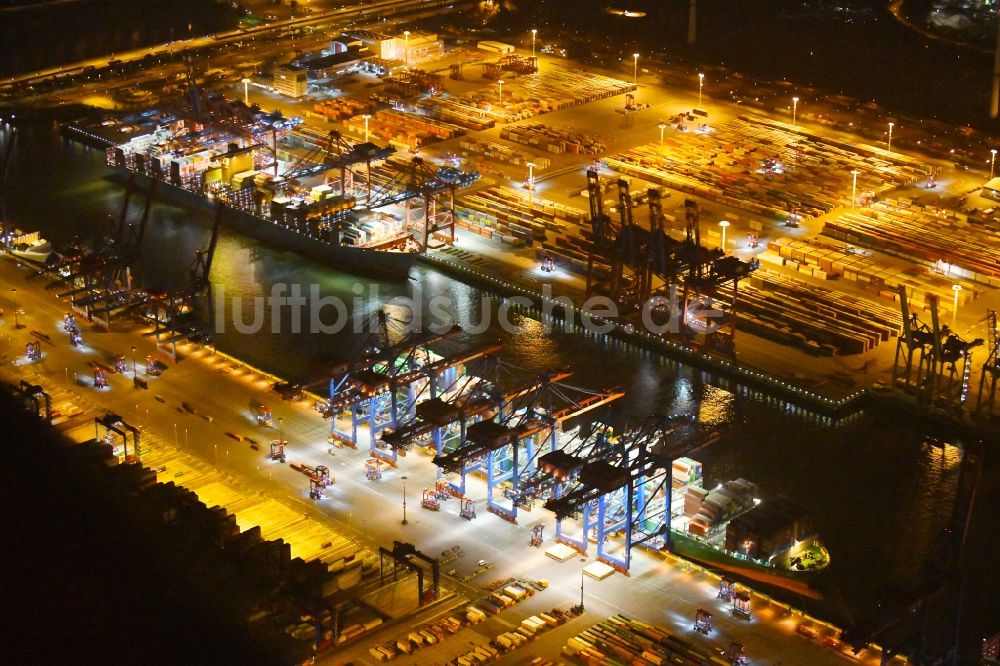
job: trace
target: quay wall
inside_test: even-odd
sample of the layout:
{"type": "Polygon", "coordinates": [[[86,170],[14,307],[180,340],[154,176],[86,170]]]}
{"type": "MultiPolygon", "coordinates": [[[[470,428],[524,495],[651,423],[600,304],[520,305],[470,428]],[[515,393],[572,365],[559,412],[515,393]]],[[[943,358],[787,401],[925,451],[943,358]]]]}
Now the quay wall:
{"type": "MultiPolygon", "coordinates": [[[[630,325],[623,326],[588,312],[592,320],[599,324],[608,324],[613,327],[611,334],[638,345],[661,352],[690,364],[711,370],[716,373],[785,398],[796,404],[828,414],[841,416],[859,411],[864,407],[867,390],[861,389],[845,397],[835,398],[801,387],[761,370],[718,355],[692,348],[682,343],[644,331],[636,330],[630,325]]],[[[545,302],[549,303],[554,312],[561,312],[565,309],[558,299],[548,298],[541,293],[516,282],[481,271],[451,260],[424,253],[418,260],[457,277],[503,295],[514,295],[527,297],[540,308],[545,302]]],[[[583,313],[583,308],[569,306],[573,310],[583,313]]]]}

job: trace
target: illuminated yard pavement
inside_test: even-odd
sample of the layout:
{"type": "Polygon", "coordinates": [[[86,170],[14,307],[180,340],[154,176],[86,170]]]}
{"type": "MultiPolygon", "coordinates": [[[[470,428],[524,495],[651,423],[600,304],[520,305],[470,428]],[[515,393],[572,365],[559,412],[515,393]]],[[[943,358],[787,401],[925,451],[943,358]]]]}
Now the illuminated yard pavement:
{"type": "MultiPolygon", "coordinates": [[[[160,377],[150,378],[148,391],[133,388],[129,376],[111,375],[110,389],[101,391],[71,382],[75,374],[88,386],[92,378],[86,361],[106,362],[112,356],[137,346],[137,359],[156,352],[149,338],[126,332],[103,333],[84,327],[84,348],[73,348],[59,325],[65,307],[35,283],[26,282],[10,261],[0,262],[0,281],[15,286],[26,327],[16,331],[9,315],[2,325],[2,354],[5,360],[4,375],[83,396],[79,403],[115,412],[170,445],[176,440],[177,447],[286,506],[329,523],[334,529],[368,546],[390,545],[393,540],[409,541],[430,557],[459,544],[466,555],[452,565],[463,575],[481,558],[497,566],[471,583],[479,584],[510,575],[549,579],[553,586],[538,596],[539,609],[577,602],[582,564],[575,558],[560,564],[528,544],[528,527],[539,518],[547,523],[546,547],[552,544],[553,520],[538,509],[516,526],[486,512],[481,501],[478,518],[470,522],[457,517],[457,500],[444,502],[439,513],[420,509],[420,488],[431,486],[437,475],[428,458],[415,449],[380,481],[367,481],[363,473],[367,450],[331,449],[326,440],[329,425],[305,403],[285,403],[269,392],[269,379],[241,368],[233,369],[227,360],[191,346],[180,350],[188,359],[170,366],[160,377]],[[282,418],[290,462],[329,466],[335,479],[326,501],[309,501],[307,477],[289,467],[265,458],[265,444],[278,433],[252,424],[249,404],[253,399],[272,406],[275,418],[282,418]],[[32,329],[49,335],[55,345],[43,344],[43,360],[34,365],[9,366],[21,354],[32,329]],[[227,432],[248,434],[262,444],[259,452],[226,436],[227,432]],[[402,479],[407,475],[407,526],[402,526],[402,479]],[[179,410],[183,401],[211,420],[179,410]]],[[[795,620],[780,620],[758,602],[752,623],[732,619],[715,597],[717,580],[669,565],[659,558],[640,554],[633,559],[632,575],[585,581],[586,616],[572,622],[575,631],[610,614],[624,613],[689,634],[697,606],[715,610],[717,630],[704,642],[724,649],[732,639],[744,643],[752,658],[804,664],[838,663],[853,658],[795,634],[795,620]]],[[[512,654],[512,660],[529,653],[553,655],[559,646],[536,643],[512,654]]],[[[480,483],[473,481],[468,495],[480,500],[485,496],[480,483]]],[[[450,582],[448,586],[471,592],[471,588],[450,582]]],[[[547,641],[565,640],[554,634],[547,641]]]]}
{"type": "MultiPolygon", "coordinates": [[[[659,121],[700,106],[709,115],[694,122],[706,121],[710,128],[747,114],[789,123],[791,118],[781,113],[747,108],[707,96],[699,106],[696,78],[690,87],[654,82],[654,75],[640,76],[636,100],[651,107],[635,113],[627,124],[619,112],[625,102],[622,95],[531,118],[514,124],[544,123],[602,137],[609,147],[600,157],[614,155],[633,146],[657,143],[659,121]]],[[[863,355],[818,357],[803,350],[740,331],[737,323],[737,359],[744,364],[836,400],[852,395],[860,388],[891,381],[895,341],[880,345],[863,355]]],[[[834,219],[849,208],[836,208],[818,217],[805,219],[798,228],[706,198],[665,187],[664,212],[673,215],[682,225],[684,199],[695,199],[703,207],[702,232],[708,246],[720,244],[714,221],[731,219],[729,252],[745,261],[768,249],[768,242],[782,237],[800,239],[819,235],[826,221],[834,219]],[[758,249],[750,250],[741,243],[752,221],[761,224],[758,249]]],[[[557,264],[556,273],[541,273],[538,248],[515,249],[459,229],[455,250],[437,251],[435,255],[475,272],[477,263],[462,257],[462,251],[486,257],[487,272],[534,291],[549,283],[555,295],[568,295],[578,303],[583,302],[584,276],[557,264]]],[[[893,190],[889,196],[918,198],[941,206],[968,193],[970,205],[980,208],[993,207],[992,202],[972,194],[987,179],[985,174],[958,168],[950,161],[906,151],[924,164],[941,170],[935,189],[924,188],[922,182],[893,190]]],[[[586,183],[585,171],[595,158],[584,154],[544,154],[552,163],[551,169],[535,172],[537,187],[532,196],[586,211],[587,199],[578,195],[586,183]]],[[[977,283],[978,299],[960,309],[957,317],[948,313],[950,302],[942,301],[943,314],[949,326],[967,340],[986,336],[982,326],[984,310],[1000,306],[1000,292],[977,283]]],[[[815,280],[787,268],[768,265],[768,270],[852,297],[882,301],[869,290],[849,281],[815,280]]],[[[519,189],[527,174],[525,168],[487,160],[489,172],[481,182],[519,189]]],[[[822,126],[803,118],[801,104],[798,126],[817,137],[861,145],[869,143],[852,134],[822,126]]],[[[906,270],[923,270],[908,260],[874,252],[880,267],[906,270]]],[[[459,149],[459,138],[423,148],[424,153],[439,156],[459,149]]],[[[500,127],[472,134],[476,139],[499,141],[500,127]]],[[[850,115],[819,104],[810,111],[840,118],[850,115]]],[[[973,366],[978,367],[988,353],[985,347],[972,350],[973,366]]],[[[542,56],[542,67],[567,65],[565,60],[542,56]]],[[[624,73],[586,68],[626,80],[624,73]]],[[[530,156],[531,147],[509,144],[530,156]]],[[[642,225],[646,212],[637,209],[637,218],[642,225]]],[[[671,127],[665,132],[667,137],[677,136],[677,130],[671,127]]],[[[849,186],[844,192],[845,204],[849,194],[849,186]]]]}

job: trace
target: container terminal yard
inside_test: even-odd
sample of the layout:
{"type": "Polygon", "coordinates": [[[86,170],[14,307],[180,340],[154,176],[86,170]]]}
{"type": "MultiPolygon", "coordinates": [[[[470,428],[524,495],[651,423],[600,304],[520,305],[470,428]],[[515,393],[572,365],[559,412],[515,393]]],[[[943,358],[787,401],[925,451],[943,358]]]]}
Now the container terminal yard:
{"type": "MultiPolygon", "coordinates": [[[[356,407],[325,418],[309,400],[285,401],[273,389],[276,380],[208,347],[182,342],[183,362],[174,364],[145,328],[96,334],[86,329],[78,346],[70,344],[61,301],[29,283],[17,296],[29,316],[17,334],[40,342],[41,359],[20,358],[3,369],[4,379],[72,440],[98,447],[91,455],[122,464],[137,458],[149,472],[139,488],[158,480],[193,491],[201,504],[225,508],[245,540],[284,540],[286,556],[324,563],[309,574],[331,600],[330,608],[309,621],[295,621],[304,608],[291,599],[259,624],[274,623],[306,645],[318,644],[322,664],[382,660],[371,649],[387,646],[402,659],[429,639],[408,636],[416,628],[432,633],[434,645],[419,648],[413,657],[443,664],[503,634],[517,633],[507,664],[532,654],[554,657],[591,623],[622,613],[631,619],[654,618],[677,638],[657,648],[670,655],[682,644],[701,660],[720,657],[735,642],[757,663],[769,663],[777,655],[787,663],[878,663],[879,649],[873,645],[856,655],[839,641],[837,630],[745,585],[724,583],[720,576],[651,547],[626,548],[626,540],[663,539],[663,500],[673,478],[663,467],[678,453],[695,452],[725,433],[706,432],[683,416],[653,420],[619,436],[617,448],[599,426],[584,432],[560,423],[620,397],[613,389],[586,390],[568,383],[572,377],[510,378],[499,396],[486,390],[497,349],[449,349],[445,340],[410,347],[405,340],[391,348],[394,354],[423,356],[422,371],[408,378],[372,362],[356,363],[345,383],[347,395],[324,403],[331,410],[356,407]],[[391,421],[392,409],[384,393],[370,398],[371,386],[406,382],[401,392],[418,393],[432,378],[449,385],[438,398],[400,404],[396,428],[376,432],[356,420],[391,421]],[[624,491],[649,494],[640,519],[629,521],[618,511],[624,491]],[[591,515],[586,539],[571,507],[593,498],[601,516],[591,515]],[[709,634],[691,634],[699,607],[711,614],[709,634]],[[428,561],[409,558],[392,543],[412,543],[428,561]],[[626,600],[638,589],[649,590],[648,610],[626,600]],[[460,633],[438,637],[442,624],[455,621],[460,633]],[[410,572],[394,583],[384,579],[398,567],[410,572]],[[120,372],[114,368],[117,350],[127,350],[120,372]],[[644,475],[637,482],[628,477],[629,468],[644,475]],[[340,434],[358,428],[355,442],[340,434]],[[501,583],[495,595],[481,587],[501,583]],[[524,405],[537,405],[529,419],[524,405]],[[554,487],[566,492],[553,500],[554,487]]],[[[23,273],[8,261],[0,267],[6,280],[23,280],[23,273]]]]}
{"type": "Polygon", "coordinates": [[[301,253],[384,275],[402,275],[416,255],[465,277],[471,273],[511,292],[570,297],[578,308],[590,296],[605,295],[617,304],[619,330],[724,367],[728,363],[745,379],[764,373],[804,401],[834,410],[847,406],[863,387],[896,388],[944,411],[987,414],[995,400],[990,371],[989,313],[995,309],[997,273],[991,227],[995,211],[987,174],[971,172],[939,158],[894,150],[828,128],[833,113],[767,114],[693,95],[698,89],[677,94],[604,75],[581,75],[560,59],[464,47],[445,49],[435,34],[412,34],[420,55],[392,61],[410,38],[358,31],[337,35],[321,53],[346,54],[347,71],[335,75],[300,56],[303,89],[283,96],[274,74],[262,73],[212,94],[203,91],[194,72],[186,72],[188,100],[94,125],[69,125],[67,135],[107,149],[109,164],[140,177],[128,185],[145,192],[149,175],[163,184],[159,197],[197,200],[205,208],[223,200],[230,208],[222,223],[301,253]],[[640,327],[643,304],[674,292],[679,294],[683,334],[658,336],[640,327]],[[928,371],[935,381],[913,376],[919,345],[905,329],[931,326],[938,319],[936,339],[950,343],[928,371]],[[712,334],[685,314],[690,303],[712,303],[723,312],[712,334]],[[987,373],[983,392],[966,388],[987,373]],[[950,234],[927,234],[947,223],[950,234]],[[954,385],[945,375],[969,376],[954,385]]]}
{"type": "MultiPolygon", "coordinates": [[[[260,557],[258,577],[294,577],[308,594],[287,593],[254,613],[254,625],[287,637],[289,663],[660,663],[743,664],[907,663],[912,621],[856,637],[754,588],[816,594],[791,564],[837,558],[819,545],[823,527],[777,498],[758,498],[751,478],[702,489],[697,454],[730,434],[685,414],[657,415],[623,428],[602,421],[621,388],[573,384],[572,367],[535,375],[505,361],[502,345],[463,346],[458,327],[438,333],[413,332],[386,310],[371,313],[365,345],[312,386],[291,384],[217,351],[206,338],[214,257],[221,227],[359,274],[404,280],[414,261],[423,261],[501,294],[529,296],[528,313],[557,301],[561,317],[590,314],[612,333],[830,413],[857,409],[863,399],[958,424],[969,432],[993,427],[997,406],[1000,179],[935,154],[921,154],[892,122],[882,144],[845,131],[844,111],[809,109],[795,96],[786,110],[738,105],[699,75],[684,85],[639,73],[638,58],[622,71],[585,71],[528,43],[449,40],[406,24],[375,24],[367,4],[347,17],[325,13],[271,24],[260,31],[292,41],[307,24],[313,48],[268,68],[237,69],[247,31],[190,41],[190,54],[228,44],[234,48],[166,65],[135,57],[149,68],[130,75],[175,91],[161,96],[84,83],[76,100],[117,110],[102,119],[67,123],[65,136],[104,150],[127,199],[103,246],[53,250],[31,229],[5,229],[4,284],[15,285],[4,316],[4,382],[31,410],[112,469],[142,466],[130,483],[158,506],[212,508],[213,530],[260,557]],[[193,259],[187,283],[158,289],[138,282],[150,207],[157,199],[210,212],[211,240],[193,259]],[[680,558],[712,543],[729,558],[680,558]],[[144,211],[132,220],[130,198],[144,211]]],[[[966,454],[954,525],[973,502],[976,455],[966,454]]],[[[25,88],[54,74],[39,73],[5,85],[16,95],[58,99],[75,93],[25,88]]],[[[128,66],[125,58],[65,70],[80,77],[128,66]]],[[[388,2],[399,14],[452,10],[443,4],[388,2]]]]}

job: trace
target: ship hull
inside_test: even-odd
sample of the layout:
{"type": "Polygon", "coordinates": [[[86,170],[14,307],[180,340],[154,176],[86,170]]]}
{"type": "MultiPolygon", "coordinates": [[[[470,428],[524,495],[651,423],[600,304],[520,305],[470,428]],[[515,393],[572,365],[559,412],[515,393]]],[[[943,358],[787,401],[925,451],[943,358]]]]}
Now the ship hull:
{"type": "Polygon", "coordinates": [[[29,248],[26,250],[9,250],[9,253],[13,256],[23,260],[38,264],[45,264],[49,259],[53,253],[51,247],[40,248],[29,248]]]}
{"type": "MultiPolygon", "coordinates": [[[[221,223],[225,227],[275,248],[290,251],[334,269],[388,281],[406,281],[419,253],[390,251],[329,244],[309,237],[234,208],[227,207],[221,223]]],[[[213,213],[217,204],[206,197],[158,180],[156,195],[166,201],[186,208],[213,213]]],[[[119,167],[115,169],[114,180],[124,184],[124,180],[131,172],[119,167]]],[[[147,175],[135,173],[135,182],[141,187],[148,188],[150,179],[147,175]]],[[[195,215],[196,222],[211,226],[211,219],[195,215]]]]}
{"type": "Polygon", "coordinates": [[[726,568],[731,571],[737,571],[742,573],[759,572],[790,580],[807,580],[814,571],[792,570],[772,565],[766,565],[738,558],[726,552],[706,545],[684,534],[674,530],[671,535],[674,552],[682,557],[726,568]]]}

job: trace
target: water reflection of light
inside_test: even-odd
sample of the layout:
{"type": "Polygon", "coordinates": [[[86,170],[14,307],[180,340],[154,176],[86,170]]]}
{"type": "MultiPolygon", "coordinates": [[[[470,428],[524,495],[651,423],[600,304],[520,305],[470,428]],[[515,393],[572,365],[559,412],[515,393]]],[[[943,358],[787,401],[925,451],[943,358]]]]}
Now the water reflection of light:
{"type": "Polygon", "coordinates": [[[732,409],[735,398],[734,394],[724,389],[707,384],[704,389],[703,394],[698,410],[698,422],[706,424],[719,424],[730,421],[732,409]]]}
{"type": "Polygon", "coordinates": [[[689,380],[685,378],[678,378],[676,383],[677,393],[674,400],[673,410],[678,411],[685,411],[691,408],[694,401],[692,386],[689,380]]]}
{"type": "Polygon", "coordinates": [[[545,324],[535,319],[520,315],[511,315],[510,320],[516,327],[512,341],[522,355],[536,359],[536,363],[544,366],[551,365],[552,361],[557,358],[559,352],[551,336],[547,334],[545,324]]]}
{"type": "Polygon", "coordinates": [[[410,302],[392,302],[391,301],[382,305],[382,310],[390,320],[396,325],[404,328],[412,322],[414,316],[413,307],[410,302]]]}
{"type": "Polygon", "coordinates": [[[932,440],[925,440],[921,447],[917,466],[911,479],[910,492],[903,505],[899,523],[902,538],[896,540],[898,554],[897,567],[903,577],[916,575],[926,553],[930,551],[931,545],[945,526],[956,500],[963,453],[959,446],[932,440]]]}
{"type": "Polygon", "coordinates": [[[632,385],[634,389],[641,392],[643,396],[659,398],[660,391],[661,377],[655,370],[654,365],[647,363],[641,363],[635,370],[632,375],[632,385]]]}
{"type": "Polygon", "coordinates": [[[963,457],[962,449],[958,446],[944,442],[940,443],[925,443],[924,450],[925,457],[931,460],[938,461],[942,468],[948,470],[954,469],[961,464],[963,457]]]}

